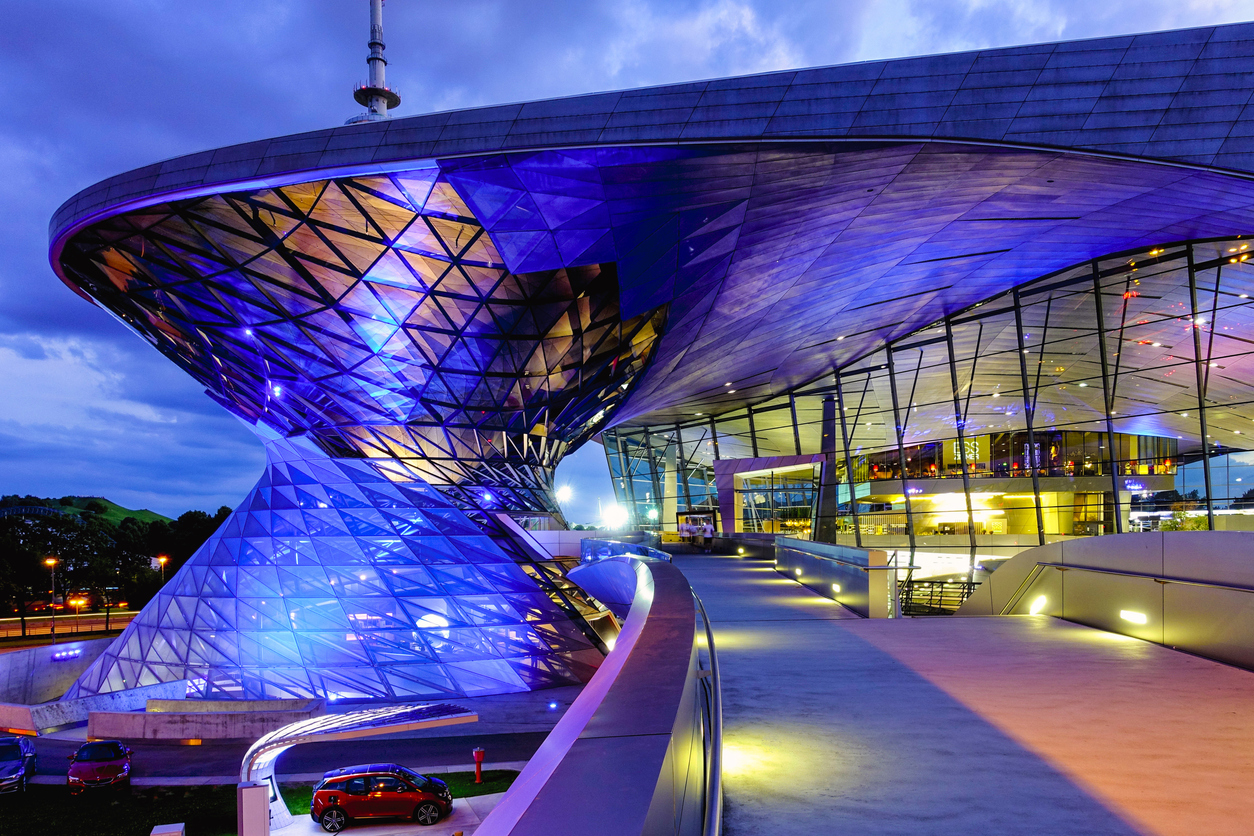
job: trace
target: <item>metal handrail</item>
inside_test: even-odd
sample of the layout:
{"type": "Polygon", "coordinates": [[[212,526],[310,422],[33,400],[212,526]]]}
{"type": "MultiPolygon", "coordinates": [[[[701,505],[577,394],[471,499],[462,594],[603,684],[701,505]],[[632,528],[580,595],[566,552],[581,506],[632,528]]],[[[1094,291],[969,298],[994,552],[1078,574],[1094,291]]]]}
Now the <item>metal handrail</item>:
{"type": "Polygon", "coordinates": [[[722,776],[722,712],[720,676],[711,623],[702,601],[693,591],[693,597],[701,614],[705,628],[710,667],[710,691],[711,743],[706,772],[705,810],[703,836],[720,836],[723,801],[722,776]]]}
{"type": "Polygon", "coordinates": [[[999,613],[1005,616],[1018,602],[1043,568],[1056,568],[1063,571],[1070,570],[1085,571],[1103,574],[1149,579],[1162,584],[1177,584],[1250,593],[1254,593],[1254,587],[1197,580],[1178,577],[1096,567],[1049,562],[1037,562],[999,613]]]}

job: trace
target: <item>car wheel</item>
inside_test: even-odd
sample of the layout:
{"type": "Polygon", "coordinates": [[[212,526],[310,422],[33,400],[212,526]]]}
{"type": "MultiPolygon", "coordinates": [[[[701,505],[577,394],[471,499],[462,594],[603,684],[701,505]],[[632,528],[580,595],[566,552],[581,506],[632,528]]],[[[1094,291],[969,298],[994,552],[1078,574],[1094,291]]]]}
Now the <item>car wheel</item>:
{"type": "Polygon", "coordinates": [[[337,833],[343,829],[347,821],[347,817],[340,808],[332,807],[323,812],[320,818],[320,823],[323,830],[329,833],[337,833]]]}
{"type": "Polygon", "coordinates": [[[439,806],[432,802],[424,802],[415,809],[413,816],[413,820],[422,825],[430,825],[434,824],[439,820],[441,813],[439,806]]]}

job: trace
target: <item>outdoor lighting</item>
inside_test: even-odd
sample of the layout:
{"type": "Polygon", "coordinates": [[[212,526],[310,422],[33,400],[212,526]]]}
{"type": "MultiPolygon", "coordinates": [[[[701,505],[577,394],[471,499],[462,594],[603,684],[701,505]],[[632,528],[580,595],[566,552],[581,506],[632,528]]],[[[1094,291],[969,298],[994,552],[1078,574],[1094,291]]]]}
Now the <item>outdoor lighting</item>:
{"type": "Polygon", "coordinates": [[[627,510],[621,506],[614,504],[604,509],[602,513],[602,524],[606,527],[612,529],[621,528],[627,524],[629,516],[627,510]]]}
{"type": "Polygon", "coordinates": [[[44,564],[49,567],[51,576],[50,598],[51,620],[50,632],[51,634],[51,643],[55,644],[56,640],[55,625],[55,617],[56,613],[55,602],[55,569],[58,562],[57,558],[49,556],[44,560],[44,564]]]}
{"type": "Polygon", "coordinates": [[[1047,597],[1042,595],[1034,599],[1029,609],[1029,613],[1033,615],[1039,614],[1045,607],[1047,603],[1047,597]]]}
{"type": "Polygon", "coordinates": [[[739,547],[737,550],[738,554],[742,555],[746,552],[745,551],[743,547],[739,547]]]}
{"type": "Polygon", "coordinates": [[[834,583],[831,586],[832,592],[838,594],[841,592],[841,588],[840,584],[834,583]]]}
{"type": "Polygon", "coordinates": [[[556,497],[559,503],[564,503],[569,501],[572,497],[573,493],[571,487],[568,485],[561,485],[556,492],[556,497]]]}
{"type": "Polygon", "coordinates": [[[1140,625],[1146,624],[1148,620],[1147,616],[1145,614],[1138,612],[1126,610],[1120,610],[1120,617],[1126,621],[1140,625]]]}
{"type": "Polygon", "coordinates": [[[550,710],[554,710],[558,708],[558,703],[556,702],[551,702],[547,705],[550,710]]]}
{"type": "Polygon", "coordinates": [[[802,570],[799,568],[795,568],[794,571],[795,576],[800,577],[802,574],[802,570]]]}
{"type": "Polygon", "coordinates": [[[656,521],[659,516],[658,510],[655,508],[650,508],[647,512],[647,518],[652,521],[656,521]]]}

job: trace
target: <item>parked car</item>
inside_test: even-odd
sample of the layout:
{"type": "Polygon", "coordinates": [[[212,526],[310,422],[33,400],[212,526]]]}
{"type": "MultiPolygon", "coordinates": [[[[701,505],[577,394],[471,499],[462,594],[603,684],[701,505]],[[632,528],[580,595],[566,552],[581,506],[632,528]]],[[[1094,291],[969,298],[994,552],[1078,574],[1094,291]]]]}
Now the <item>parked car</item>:
{"type": "Polygon", "coordinates": [[[108,788],[126,791],[130,786],[131,749],[119,740],[85,742],[70,758],[71,763],[67,776],[67,784],[72,795],[76,795],[88,789],[108,788]]]}
{"type": "Polygon", "coordinates": [[[409,818],[422,825],[433,825],[452,810],[452,798],[446,783],[438,779],[421,775],[405,767],[394,764],[374,764],[349,767],[328,771],[314,788],[310,812],[312,818],[328,833],[338,833],[350,820],[388,817],[409,818]]]}
{"type": "Polygon", "coordinates": [[[33,740],[25,737],[0,737],[0,794],[21,792],[25,792],[36,771],[36,754],[33,740]]]}

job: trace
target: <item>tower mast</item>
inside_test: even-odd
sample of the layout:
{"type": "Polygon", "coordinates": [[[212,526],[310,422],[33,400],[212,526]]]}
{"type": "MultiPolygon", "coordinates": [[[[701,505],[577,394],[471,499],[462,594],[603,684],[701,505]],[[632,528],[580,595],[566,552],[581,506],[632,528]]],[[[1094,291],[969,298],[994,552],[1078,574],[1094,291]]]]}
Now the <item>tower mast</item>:
{"type": "Polygon", "coordinates": [[[390,118],[388,111],[397,107],[400,103],[401,99],[398,93],[388,88],[386,82],[386,68],[387,62],[384,56],[383,26],[382,22],[383,0],[370,0],[370,39],[368,45],[370,50],[367,60],[369,69],[368,82],[357,86],[354,90],[354,99],[368,110],[350,119],[346,124],[390,118]]]}

